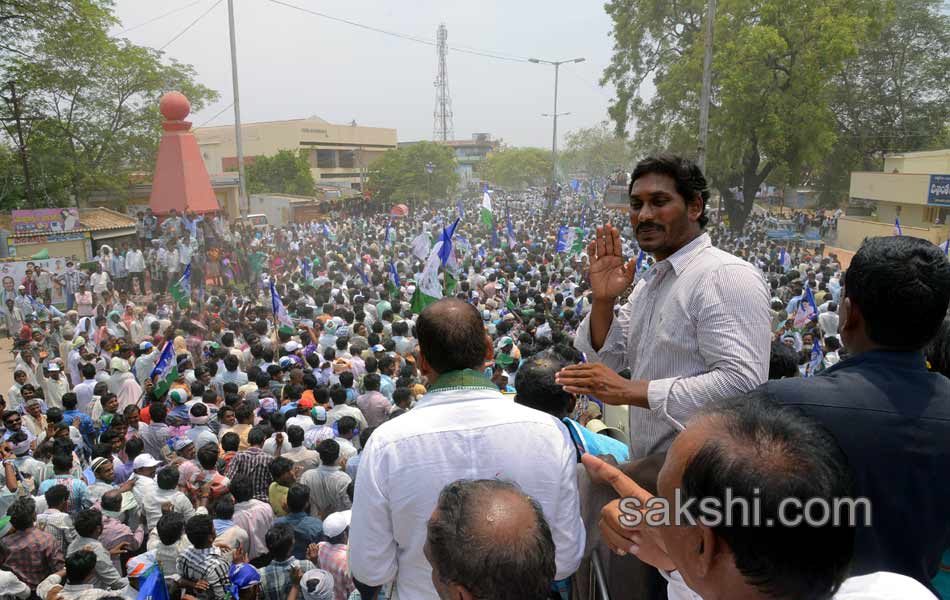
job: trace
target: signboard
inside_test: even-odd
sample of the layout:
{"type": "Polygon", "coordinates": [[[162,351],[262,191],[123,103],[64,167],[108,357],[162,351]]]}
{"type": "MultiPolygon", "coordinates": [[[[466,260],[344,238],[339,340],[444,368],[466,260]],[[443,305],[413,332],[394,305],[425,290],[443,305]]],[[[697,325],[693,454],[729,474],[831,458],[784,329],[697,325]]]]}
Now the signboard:
{"type": "Polygon", "coordinates": [[[70,241],[76,241],[85,239],[88,237],[85,232],[75,232],[71,233],[49,234],[47,235],[43,234],[24,236],[11,237],[7,240],[9,246],[17,246],[37,244],[43,244],[70,241]]]}
{"type": "Polygon", "coordinates": [[[80,227],[78,209],[74,208],[52,209],[16,210],[12,211],[12,219],[15,234],[28,233],[60,233],[70,231],[80,227]]]}
{"type": "MultiPolygon", "coordinates": [[[[53,258],[44,260],[25,260],[13,262],[0,262],[0,282],[2,286],[0,290],[0,300],[5,304],[6,299],[15,297],[17,288],[23,280],[28,267],[34,271],[34,279],[36,275],[36,268],[43,269],[51,274],[51,300],[55,305],[64,306],[66,302],[65,290],[57,280],[57,276],[65,272],[68,258],[53,258]]],[[[75,263],[76,257],[70,257],[75,263]]]]}
{"type": "Polygon", "coordinates": [[[930,181],[928,189],[928,196],[927,205],[950,206],[950,175],[939,175],[935,174],[930,176],[930,181]]]}
{"type": "Polygon", "coordinates": [[[605,200],[604,204],[605,208],[613,208],[628,209],[630,200],[629,195],[629,174],[621,171],[612,175],[608,181],[604,195],[605,200]]]}

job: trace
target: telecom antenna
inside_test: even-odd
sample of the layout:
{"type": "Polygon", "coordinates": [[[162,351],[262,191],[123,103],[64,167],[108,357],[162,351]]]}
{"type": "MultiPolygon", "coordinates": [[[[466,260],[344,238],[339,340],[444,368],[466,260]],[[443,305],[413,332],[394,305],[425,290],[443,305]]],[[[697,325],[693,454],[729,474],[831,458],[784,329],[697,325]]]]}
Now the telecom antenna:
{"type": "Polygon", "coordinates": [[[438,65],[437,78],[434,84],[436,88],[436,98],[434,114],[434,130],[433,137],[435,141],[448,141],[454,139],[454,128],[447,73],[447,28],[443,22],[437,29],[437,47],[438,65]]]}

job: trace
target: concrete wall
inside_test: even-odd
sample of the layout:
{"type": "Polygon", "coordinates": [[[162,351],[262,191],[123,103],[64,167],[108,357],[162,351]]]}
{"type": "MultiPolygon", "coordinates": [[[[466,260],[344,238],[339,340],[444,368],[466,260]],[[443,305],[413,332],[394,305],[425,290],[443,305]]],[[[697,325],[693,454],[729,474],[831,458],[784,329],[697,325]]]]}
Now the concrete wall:
{"type": "Polygon", "coordinates": [[[895,203],[908,204],[926,205],[930,179],[928,174],[920,174],[861,172],[855,172],[851,174],[850,197],[895,203]]]}
{"type": "MultiPolygon", "coordinates": [[[[882,216],[881,221],[868,220],[856,217],[845,216],[839,217],[836,246],[846,250],[855,251],[859,248],[864,239],[868,237],[889,236],[895,235],[894,230],[893,206],[890,219],[886,222],[882,216]]],[[[901,216],[901,227],[903,235],[925,239],[935,244],[940,244],[947,240],[948,226],[935,226],[925,227],[910,225],[905,219],[906,207],[901,216]]]]}
{"type": "Polygon", "coordinates": [[[885,157],[884,173],[890,173],[895,170],[904,173],[950,174],[950,149],[937,151],[897,154],[885,157]]]}

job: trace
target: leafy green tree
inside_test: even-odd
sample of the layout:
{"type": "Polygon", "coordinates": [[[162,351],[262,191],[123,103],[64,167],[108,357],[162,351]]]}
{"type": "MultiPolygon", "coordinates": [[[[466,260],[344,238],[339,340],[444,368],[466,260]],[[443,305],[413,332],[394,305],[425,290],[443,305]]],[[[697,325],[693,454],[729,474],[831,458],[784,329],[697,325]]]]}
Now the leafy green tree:
{"type": "MultiPolygon", "coordinates": [[[[196,82],[196,74],[190,66],[164,60],[160,52],[110,37],[106,28],[113,21],[110,13],[102,14],[108,3],[83,0],[56,20],[57,27],[39,32],[27,32],[29,43],[2,54],[2,74],[7,85],[14,84],[19,98],[19,112],[27,117],[22,126],[28,129],[24,144],[29,161],[36,203],[47,205],[61,205],[88,197],[92,191],[103,190],[115,193],[127,189],[131,172],[152,171],[162,129],[158,101],[163,92],[177,90],[187,95],[195,112],[217,97],[216,92],[196,82]]],[[[7,126],[13,118],[12,96],[4,95],[0,105],[0,117],[7,126]]],[[[49,0],[41,0],[44,6],[58,4],[49,0]]],[[[23,205],[26,199],[22,196],[13,203],[23,205]]]]}
{"type": "MultiPolygon", "coordinates": [[[[722,195],[732,228],[741,228],[750,213],[758,187],[770,177],[796,186],[812,166],[830,151],[836,138],[835,114],[832,110],[833,79],[845,62],[855,57],[880,12],[881,0],[821,0],[791,3],[778,0],[721,0],[716,17],[712,99],[706,169],[709,178],[722,195]],[[739,198],[729,190],[741,189],[739,198]]],[[[617,87],[617,100],[608,110],[620,133],[636,120],[635,148],[642,153],[668,150],[694,156],[697,145],[699,105],[702,77],[704,0],[611,0],[605,7],[614,22],[615,53],[601,80],[617,87]],[[645,99],[641,85],[651,76],[657,93],[645,99]]]]}
{"type": "Polygon", "coordinates": [[[886,4],[880,25],[864,43],[858,55],[847,62],[834,79],[831,106],[835,117],[838,134],[833,148],[817,166],[813,174],[813,184],[821,193],[822,200],[829,205],[837,205],[848,196],[851,170],[880,171],[886,153],[947,148],[950,122],[950,88],[946,83],[946,75],[950,70],[950,16],[945,12],[946,3],[942,0],[901,0],[886,4]]]}
{"type": "Polygon", "coordinates": [[[282,150],[273,156],[260,156],[248,162],[246,167],[247,189],[250,194],[274,193],[310,196],[315,195],[315,184],[306,155],[306,151],[300,150],[296,153],[290,150],[282,150]]]}
{"type": "Polygon", "coordinates": [[[433,199],[446,198],[455,190],[459,182],[454,154],[451,148],[437,143],[423,141],[386,152],[369,166],[368,173],[367,187],[373,198],[384,202],[401,203],[412,203],[415,199],[426,200],[431,203],[433,199]],[[433,165],[431,176],[427,170],[427,164],[433,165]]]}
{"type": "Polygon", "coordinates": [[[550,181],[552,169],[552,157],[550,151],[530,147],[522,148],[514,148],[508,147],[492,153],[478,165],[478,173],[481,178],[497,186],[508,188],[520,188],[528,186],[544,185],[550,181]]]}
{"type": "Polygon", "coordinates": [[[567,134],[565,147],[559,158],[559,166],[563,171],[583,174],[593,178],[603,179],[620,169],[630,170],[632,154],[626,140],[613,132],[606,121],[593,127],[578,129],[567,134]]]}

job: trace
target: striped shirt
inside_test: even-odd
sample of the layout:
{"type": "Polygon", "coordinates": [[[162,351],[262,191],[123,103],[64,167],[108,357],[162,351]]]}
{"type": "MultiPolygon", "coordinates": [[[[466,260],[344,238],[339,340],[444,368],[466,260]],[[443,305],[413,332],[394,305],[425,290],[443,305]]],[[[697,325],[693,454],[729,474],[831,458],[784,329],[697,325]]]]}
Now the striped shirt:
{"type": "Polygon", "coordinates": [[[648,396],[649,410],[630,407],[629,414],[630,459],[637,459],[668,448],[676,434],[699,408],[712,400],[734,396],[751,390],[767,380],[771,340],[768,290],[761,272],[751,264],[712,246],[708,234],[704,233],[664,260],[660,261],[637,282],[626,303],[614,319],[600,352],[594,351],[590,339],[590,315],[586,317],[578,329],[574,345],[593,362],[600,362],[617,371],[629,368],[633,379],[649,381],[648,396]]]}

